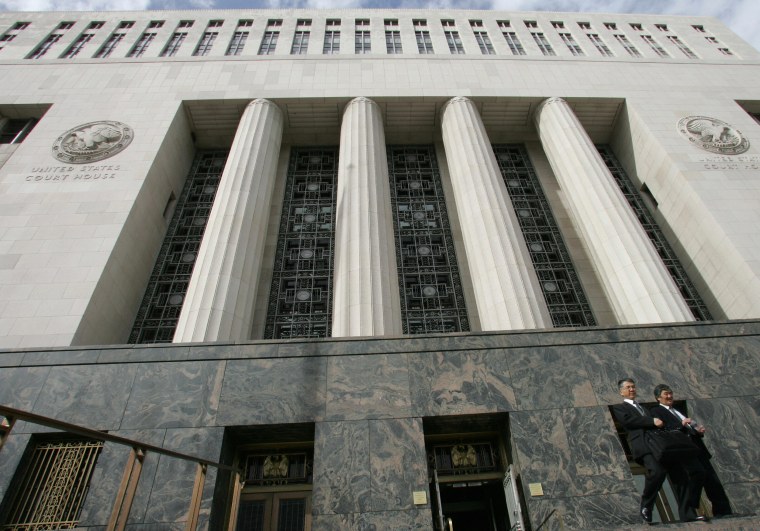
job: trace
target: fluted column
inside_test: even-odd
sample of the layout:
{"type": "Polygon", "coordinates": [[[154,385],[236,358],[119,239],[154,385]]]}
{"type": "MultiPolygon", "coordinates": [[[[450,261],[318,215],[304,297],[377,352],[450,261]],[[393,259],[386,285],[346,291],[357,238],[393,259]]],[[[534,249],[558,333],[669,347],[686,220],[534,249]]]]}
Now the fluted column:
{"type": "Polygon", "coordinates": [[[367,98],[356,98],[349,103],[344,112],[341,130],[336,213],[336,233],[334,267],[334,296],[332,334],[335,337],[401,334],[401,315],[390,194],[390,188],[382,117],[377,104],[367,98]]]}
{"type": "Polygon", "coordinates": [[[283,116],[277,106],[266,99],[257,99],[250,103],[243,114],[220,183],[195,265],[173,342],[232,340],[249,340],[251,320],[260,274],[268,220],[283,132],[283,116]]]}
{"type": "Polygon", "coordinates": [[[628,324],[691,321],[693,317],[678,289],[598,152],[569,105],[562,98],[549,98],[542,103],[537,112],[536,121],[542,144],[557,179],[567,199],[579,232],[589,251],[608,299],[621,323],[628,324]]]}
{"type": "Polygon", "coordinates": [[[483,330],[507,330],[541,328],[551,325],[538,284],[518,222],[482,121],[473,102],[461,96],[449,101],[443,111],[442,124],[443,138],[468,265],[471,275],[478,312],[483,330]]]}

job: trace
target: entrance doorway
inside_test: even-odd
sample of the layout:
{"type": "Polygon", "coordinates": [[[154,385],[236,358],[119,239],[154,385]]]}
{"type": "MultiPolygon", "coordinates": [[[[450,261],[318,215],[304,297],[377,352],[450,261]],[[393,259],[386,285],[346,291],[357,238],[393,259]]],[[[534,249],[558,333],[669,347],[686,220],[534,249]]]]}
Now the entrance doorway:
{"type": "Polygon", "coordinates": [[[440,483],[441,509],[445,521],[451,520],[451,531],[508,531],[510,528],[503,485],[501,481],[491,481],[460,483],[440,483]]]}

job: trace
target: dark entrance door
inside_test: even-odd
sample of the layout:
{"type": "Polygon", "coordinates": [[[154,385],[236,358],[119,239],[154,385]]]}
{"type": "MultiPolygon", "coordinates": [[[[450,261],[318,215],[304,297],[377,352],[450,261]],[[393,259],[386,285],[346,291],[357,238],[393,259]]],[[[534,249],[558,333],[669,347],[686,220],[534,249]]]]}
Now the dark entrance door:
{"type": "Polygon", "coordinates": [[[490,482],[444,483],[440,485],[441,502],[442,512],[446,518],[450,518],[453,524],[453,531],[509,531],[509,524],[504,492],[501,482],[497,481],[490,482]]]}

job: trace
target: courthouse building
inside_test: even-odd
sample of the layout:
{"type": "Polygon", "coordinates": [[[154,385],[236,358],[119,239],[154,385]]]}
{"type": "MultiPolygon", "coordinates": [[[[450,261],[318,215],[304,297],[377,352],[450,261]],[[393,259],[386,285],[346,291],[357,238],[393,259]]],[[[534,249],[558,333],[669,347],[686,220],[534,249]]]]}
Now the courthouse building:
{"type": "MultiPolygon", "coordinates": [[[[611,529],[639,524],[638,497],[644,479],[610,415],[620,377],[635,377],[642,401],[651,401],[654,385],[667,382],[684,408],[708,428],[706,441],[735,513],[755,523],[760,486],[760,54],[714,18],[643,15],[440,10],[199,10],[191,11],[0,13],[0,415],[0,529],[420,530],[611,529]]],[[[665,522],[677,518],[670,488],[665,486],[655,516],[665,522]]]]}

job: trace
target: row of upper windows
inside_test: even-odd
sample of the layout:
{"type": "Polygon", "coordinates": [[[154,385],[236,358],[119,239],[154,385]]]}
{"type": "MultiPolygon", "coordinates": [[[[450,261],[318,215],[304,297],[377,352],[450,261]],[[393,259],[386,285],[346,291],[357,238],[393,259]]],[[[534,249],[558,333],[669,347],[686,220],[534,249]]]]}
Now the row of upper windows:
{"type": "MultiPolygon", "coordinates": [[[[290,52],[294,55],[307,54],[313,21],[308,19],[297,19],[290,52]]],[[[193,20],[181,20],[158,56],[169,57],[176,55],[194,24],[193,20]]],[[[227,48],[225,55],[241,55],[245,46],[253,23],[253,19],[239,19],[227,48]]],[[[259,56],[275,54],[283,19],[269,19],[258,49],[259,56]]],[[[99,58],[109,57],[134,25],[135,21],[122,21],[92,57],[99,58]]],[[[66,21],[61,23],[28,55],[27,59],[43,58],[75,23],[66,21]]],[[[209,54],[218,36],[224,20],[210,20],[193,52],[192,56],[204,56],[209,54]]],[[[336,54],[340,52],[341,19],[326,19],[322,54],[336,54]]],[[[354,19],[354,54],[371,53],[370,19],[354,19]]],[[[157,35],[156,31],[164,26],[164,20],[150,22],[125,57],[139,57],[144,54],[157,35]]],[[[98,21],[91,22],[59,58],[74,58],[106,23],[98,21]]],[[[401,54],[403,51],[398,19],[384,19],[386,50],[387,54],[401,54]]],[[[466,53],[455,19],[442,19],[441,24],[450,53],[455,54],[466,53]]],[[[426,19],[412,19],[419,54],[435,54],[426,19]]],[[[526,55],[525,48],[509,20],[496,20],[497,24],[513,55],[526,55]]],[[[468,20],[481,53],[487,55],[496,54],[495,49],[482,20],[468,20]]],[[[523,20],[524,25],[538,48],[544,55],[553,56],[557,54],[535,20],[523,20]]],[[[631,57],[644,57],[636,46],[614,22],[603,22],[604,27],[631,57]]],[[[584,50],[562,21],[550,21],[562,41],[573,56],[585,56],[584,50]]],[[[595,33],[590,22],[577,22],[578,26],[601,56],[610,57],[615,55],[599,34],[595,33]]],[[[670,31],[666,24],[654,24],[655,29],[666,34],[665,39],[689,58],[698,58],[688,45],[670,31]]],[[[650,34],[640,34],[643,43],[658,57],[671,57],[665,48],[650,34]]],[[[17,22],[0,37],[0,51],[3,43],[13,40],[19,31],[28,28],[31,22],[17,22]]],[[[733,55],[730,49],[723,46],[714,36],[704,35],[705,39],[724,55],[733,55]]],[[[639,23],[629,23],[630,29],[643,33],[644,27],[639,23]]],[[[691,25],[696,32],[707,33],[703,25],[691,25]]]]}

